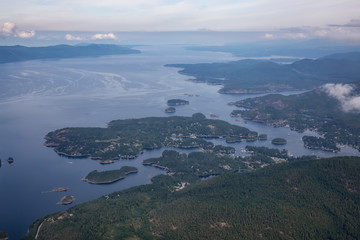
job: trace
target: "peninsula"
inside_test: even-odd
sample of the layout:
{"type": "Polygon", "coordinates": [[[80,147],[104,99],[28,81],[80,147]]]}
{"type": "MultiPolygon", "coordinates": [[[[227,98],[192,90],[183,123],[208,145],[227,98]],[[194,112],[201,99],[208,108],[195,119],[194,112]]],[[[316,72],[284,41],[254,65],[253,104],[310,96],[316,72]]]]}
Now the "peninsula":
{"type": "Polygon", "coordinates": [[[59,202],[56,204],[66,205],[70,204],[76,199],[72,196],[63,196],[59,202]]]}
{"type": "Polygon", "coordinates": [[[45,146],[53,147],[58,154],[70,157],[90,157],[94,159],[103,161],[124,158],[135,158],[145,150],[150,150],[163,147],[190,148],[212,149],[214,144],[204,139],[209,138],[216,138],[235,139],[238,141],[249,139],[257,139],[258,133],[246,128],[230,124],[224,121],[216,119],[207,119],[202,113],[197,113],[189,117],[182,117],[178,116],[166,117],[152,117],[136,119],[119,120],[111,121],[106,128],[67,128],[61,129],[48,133],[45,138],[46,139],[45,146]]]}
{"type": "Polygon", "coordinates": [[[16,62],[23,61],[42,59],[57,59],[68,58],[91,57],[96,57],[110,55],[135,54],[141,52],[130,47],[117,45],[107,44],[90,44],[88,45],[78,45],[74,46],[68,45],[61,45],[42,47],[28,47],[16,45],[17,46],[0,46],[0,63],[16,62]]]}
{"type": "Polygon", "coordinates": [[[190,81],[199,82],[204,82],[213,85],[221,85],[224,87],[218,91],[221,93],[234,94],[265,93],[294,90],[312,89],[326,83],[349,83],[357,80],[360,73],[360,52],[349,52],[351,53],[334,54],[313,60],[311,59],[305,59],[297,61],[291,64],[279,64],[271,61],[257,60],[245,60],[223,63],[176,64],[169,64],[165,66],[171,67],[182,68],[178,73],[193,77],[190,81]]]}

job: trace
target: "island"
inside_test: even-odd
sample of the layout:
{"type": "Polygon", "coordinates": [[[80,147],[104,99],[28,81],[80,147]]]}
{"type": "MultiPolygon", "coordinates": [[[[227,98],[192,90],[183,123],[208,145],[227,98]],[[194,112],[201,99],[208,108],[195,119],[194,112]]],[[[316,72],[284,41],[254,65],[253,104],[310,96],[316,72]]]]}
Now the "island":
{"type": "Polygon", "coordinates": [[[89,44],[87,45],[79,45],[75,46],[67,45],[61,45],[42,47],[38,47],[12,46],[0,46],[0,63],[16,62],[23,61],[42,59],[55,59],[68,58],[91,57],[96,57],[110,55],[136,54],[141,52],[130,47],[110,44],[89,44]]]}
{"type": "Polygon", "coordinates": [[[126,175],[133,173],[137,173],[138,169],[134,167],[128,166],[124,166],[117,170],[111,170],[107,171],[99,172],[95,170],[91,172],[84,178],[81,180],[94,184],[108,184],[113,183],[125,178],[126,175]]]}
{"type": "Polygon", "coordinates": [[[310,148],[334,151],[339,151],[337,145],[347,145],[360,150],[360,120],[360,113],[357,107],[355,99],[357,98],[360,91],[360,81],[356,81],[350,84],[328,84],[305,93],[286,96],[278,94],[272,94],[260,97],[246,99],[238,101],[232,104],[242,109],[235,109],[231,115],[241,116],[243,119],[261,123],[275,127],[287,127],[298,132],[302,132],[309,130],[317,132],[322,138],[307,137],[303,138],[305,146],[310,148]],[[338,99],[330,93],[330,89],[347,89],[348,95],[338,99]]]}
{"type": "Polygon", "coordinates": [[[350,83],[357,80],[360,73],[360,52],[351,52],[349,53],[333,54],[313,60],[314,59],[303,59],[290,64],[282,64],[271,61],[246,59],[242,60],[224,63],[175,64],[168,64],[167,67],[172,67],[181,68],[179,73],[192,77],[191,81],[223,86],[219,93],[233,94],[266,93],[293,90],[302,90],[306,89],[310,90],[326,83],[350,83]]]}
{"type": "Polygon", "coordinates": [[[263,141],[267,140],[267,134],[260,134],[258,137],[259,140],[263,140],[263,141]]]}
{"type": "Polygon", "coordinates": [[[56,204],[66,205],[70,204],[76,199],[72,196],[63,196],[60,201],[61,202],[59,202],[56,204]]]}
{"type": "Polygon", "coordinates": [[[116,120],[109,122],[107,128],[98,128],[94,127],[90,128],[82,127],[61,129],[48,133],[45,138],[46,139],[45,146],[52,147],[60,155],[71,157],[90,157],[94,159],[103,161],[124,158],[132,159],[137,157],[145,150],[150,150],[165,147],[186,148],[184,149],[197,148],[208,150],[213,148],[214,144],[205,140],[208,138],[225,138],[228,142],[239,141],[249,139],[257,139],[258,133],[242,127],[217,119],[207,119],[202,113],[197,113],[189,117],[172,116],[170,117],[152,117],[136,119],[116,120]]]}
{"type": "Polygon", "coordinates": [[[65,187],[57,187],[59,188],[55,188],[49,191],[45,191],[41,193],[44,193],[59,192],[65,192],[69,190],[69,188],[65,187]]]}
{"type": "Polygon", "coordinates": [[[167,101],[167,105],[169,106],[173,106],[188,105],[189,103],[189,101],[181,99],[171,99],[167,101]]]}
{"type": "Polygon", "coordinates": [[[168,107],[170,108],[167,108],[163,111],[166,113],[175,113],[176,112],[176,108],[172,107],[168,107]]]}
{"type": "Polygon", "coordinates": [[[271,142],[272,144],[277,145],[285,145],[287,143],[286,139],[282,138],[274,138],[271,142]]]}

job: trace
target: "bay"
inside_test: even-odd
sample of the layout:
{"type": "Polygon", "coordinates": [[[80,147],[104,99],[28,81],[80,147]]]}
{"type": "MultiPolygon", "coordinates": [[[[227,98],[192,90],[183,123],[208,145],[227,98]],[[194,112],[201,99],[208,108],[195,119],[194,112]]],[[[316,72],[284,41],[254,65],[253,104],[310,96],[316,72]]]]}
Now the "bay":
{"type": "MultiPolygon", "coordinates": [[[[154,175],[165,173],[161,169],[141,165],[142,161],[147,158],[160,156],[164,148],[146,152],[134,160],[121,160],[109,165],[102,165],[91,159],[71,159],[58,156],[52,149],[43,146],[45,136],[48,132],[65,127],[105,127],[110,120],[156,116],[165,117],[170,115],[164,112],[168,98],[181,98],[189,101],[190,105],[177,107],[175,115],[189,116],[199,111],[208,117],[212,114],[219,115],[219,119],[247,127],[260,133],[267,133],[270,140],[248,143],[244,142],[230,145],[237,149],[237,155],[247,145],[259,145],[271,147],[270,139],[281,136],[288,140],[288,145],[277,148],[286,148],[295,156],[315,154],[322,157],[342,155],[359,155],[358,151],[344,146],[340,154],[304,149],[301,139],[302,134],[291,131],[287,128],[274,128],[251,122],[238,122],[228,115],[236,108],[226,103],[258,95],[222,95],[217,93],[220,87],[186,81],[189,77],[178,74],[178,69],[163,66],[170,63],[189,63],[222,62],[236,60],[232,55],[223,53],[188,51],[177,45],[168,46],[148,46],[136,47],[143,53],[132,55],[110,56],[95,58],[66,59],[46,61],[32,61],[4,64],[0,65],[0,156],[2,163],[0,170],[0,229],[9,233],[11,239],[18,239],[25,234],[29,225],[35,220],[47,214],[66,209],[74,205],[100,197],[112,192],[143,184],[147,184],[154,175]],[[105,185],[93,185],[80,180],[91,171],[96,170],[102,171],[119,168],[124,165],[137,167],[139,172],[113,184],[105,185]],[[73,195],[76,200],[70,205],[65,206],[56,204],[63,195],[73,195]],[[71,188],[65,193],[42,193],[58,187],[66,187],[71,188]],[[10,156],[15,160],[13,165],[9,165],[6,160],[10,156]]],[[[229,145],[220,139],[213,139],[213,143],[229,145]]],[[[286,92],[292,94],[297,92],[286,92]]]]}

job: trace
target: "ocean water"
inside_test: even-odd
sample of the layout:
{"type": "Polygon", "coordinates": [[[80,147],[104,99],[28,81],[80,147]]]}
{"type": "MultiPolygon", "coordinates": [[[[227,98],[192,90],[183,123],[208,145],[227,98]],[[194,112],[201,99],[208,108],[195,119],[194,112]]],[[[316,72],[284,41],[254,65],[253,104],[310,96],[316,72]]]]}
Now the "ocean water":
{"type": "MultiPolygon", "coordinates": [[[[53,212],[64,210],[74,205],[100,197],[112,192],[143,184],[147,184],[154,175],[165,173],[162,170],[140,164],[144,159],[160,156],[164,148],[146,152],[135,160],[121,160],[109,165],[102,165],[91,159],[71,159],[59,156],[50,148],[43,146],[45,136],[48,132],[65,127],[105,127],[110,120],[156,116],[170,116],[163,111],[166,107],[166,100],[173,98],[181,98],[190,101],[190,105],[177,107],[177,111],[174,115],[189,116],[199,111],[208,117],[212,114],[216,114],[222,119],[268,135],[268,141],[230,144],[240,152],[247,145],[275,147],[269,142],[273,137],[287,137],[288,145],[278,148],[285,148],[295,155],[317,155],[323,157],[342,155],[359,155],[358,151],[345,146],[340,154],[304,149],[301,139],[303,135],[292,131],[287,128],[273,128],[250,122],[237,122],[228,115],[237,108],[226,103],[257,95],[222,95],[217,93],[220,87],[187,81],[189,77],[178,74],[178,69],[163,66],[170,63],[183,63],[218,62],[237,60],[231,54],[221,53],[188,51],[177,45],[159,47],[153,46],[138,47],[142,54],[103,57],[20,62],[0,65],[0,156],[2,163],[0,170],[0,229],[9,233],[11,239],[19,239],[25,234],[29,225],[38,218],[53,212]],[[94,169],[101,171],[119,168],[126,165],[138,167],[139,172],[113,184],[105,185],[94,185],[80,180],[94,169]],[[65,206],[57,204],[63,195],[72,195],[76,198],[72,204],[65,206]],[[67,193],[42,193],[58,187],[70,187],[67,193]],[[13,166],[7,163],[7,157],[14,157],[13,166]]],[[[220,139],[213,139],[214,143],[229,145],[220,139]]],[[[286,92],[292,94],[297,92],[286,92]]],[[[309,132],[305,134],[316,134],[309,132]]]]}

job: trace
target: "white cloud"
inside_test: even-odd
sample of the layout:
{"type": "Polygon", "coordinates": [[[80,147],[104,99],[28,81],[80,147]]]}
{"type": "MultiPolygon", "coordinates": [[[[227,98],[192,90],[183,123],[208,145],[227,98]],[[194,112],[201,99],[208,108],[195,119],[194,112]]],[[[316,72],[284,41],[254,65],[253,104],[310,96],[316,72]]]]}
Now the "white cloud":
{"type": "Polygon", "coordinates": [[[326,84],[323,86],[323,90],[330,96],[335,98],[341,101],[344,101],[349,95],[353,90],[353,88],[351,85],[347,84],[334,84],[330,83],[332,84],[326,84]]]}
{"type": "MultiPolygon", "coordinates": [[[[299,32],[275,34],[275,39],[294,38],[299,39],[303,38],[320,37],[344,39],[349,39],[354,42],[359,41],[359,24],[360,0],[323,0],[319,1],[307,0],[296,1],[280,0],[267,1],[263,0],[225,0],[219,1],[209,0],[133,0],[129,1],[109,0],[63,0],[59,1],[51,0],[17,0],[16,4],[23,7],[15,9],[12,1],[2,1],[0,12],[0,20],[5,21],[5,16],[20,25],[25,26],[36,26],[37,30],[97,32],[138,31],[190,31],[204,28],[219,31],[259,31],[270,34],[281,29],[294,27],[311,26],[316,32],[299,32]],[[326,28],[347,28],[348,33],[340,34],[326,28]]],[[[263,36],[264,39],[272,39],[271,35],[263,36]]],[[[101,35],[94,39],[105,39],[101,35]]]]}
{"type": "Polygon", "coordinates": [[[347,84],[326,84],[321,88],[331,97],[333,97],[339,101],[341,102],[342,108],[345,112],[356,111],[356,112],[360,112],[360,96],[355,96],[351,95],[354,89],[353,85],[347,84]]]}
{"type": "Polygon", "coordinates": [[[23,38],[31,38],[35,36],[36,34],[34,30],[28,31],[23,31],[17,30],[16,33],[16,37],[23,38]]]}
{"type": "Polygon", "coordinates": [[[117,38],[114,33],[109,33],[105,34],[96,34],[91,37],[91,39],[96,40],[112,39],[113,40],[117,39],[117,38]]]}
{"type": "Polygon", "coordinates": [[[360,112],[360,96],[356,96],[358,97],[353,97],[349,99],[347,100],[349,101],[344,102],[343,105],[343,109],[346,111],[353,111],[360,112]]]}
{"type": "Polygon", "coordinates": [[[5,22],[3,25],[2,31],[1,32],[6,36],[10,36],[14,34],[15,26],[16,28],[15,23],[9,22],[5,22]]]}
{"type": "Polygon", "coordinates": [[[268,39],[275,39],[276,38],[274,34],[272,34],[266,33],[263,38],[268,39]]]}
{"type": "Polygon", "coordinates": [[[66,34],[65,37],[66,40],[73,41],[80,41],[83,39],[80,37],[69,34],[66,34]]]}
{"type": "Polygon", "coordinates": [[[35,32],[34,30],[29,31],[21,30],[17,27],[15,23],[9,22],[5,22],[0,32],[0,35],[3,35],[7,37],[11,37],[26,38],[30,38],[34,37],[36,33],[35,32]]]}

